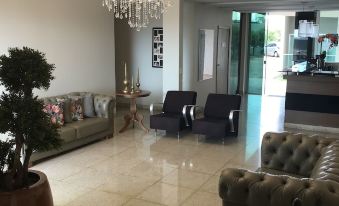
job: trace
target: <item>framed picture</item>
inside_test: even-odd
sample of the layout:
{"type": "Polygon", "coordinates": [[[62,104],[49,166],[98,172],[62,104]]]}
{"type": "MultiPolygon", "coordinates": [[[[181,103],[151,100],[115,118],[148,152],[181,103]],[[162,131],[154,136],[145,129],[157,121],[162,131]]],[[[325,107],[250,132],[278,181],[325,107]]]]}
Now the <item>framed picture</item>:
{"type": "Polygon", "coordinates": [[[159,68],[163,68],[163,29],[164,28],[156,27],[152,29],[152,67],[159,68]]]}

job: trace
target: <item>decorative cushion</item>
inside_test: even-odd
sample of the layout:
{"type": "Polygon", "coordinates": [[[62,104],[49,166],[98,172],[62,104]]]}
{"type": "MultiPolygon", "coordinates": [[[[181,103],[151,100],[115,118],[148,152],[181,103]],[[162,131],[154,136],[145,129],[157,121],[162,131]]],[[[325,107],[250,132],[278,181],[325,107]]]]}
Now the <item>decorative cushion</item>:
{"type": "Polygon", "coordinates": [[[43,111],[50,115],[51,119],[51,122],[60,126],[64,125],[63,105],[63,102],[58,102],[60,103],[54,103],[56,104],[51,103],[45,104],[44,107],[43,111]]]}
{"type": "Polygon", "coordinates": [[[92,94],[85,94],[87,95],[83,96],[83,106],[84,116],[87,117],[96,117],[94,106],[94,99],[92,94]]]}
{"type": "Polygon", "coordinates": [[[71,99],[67,98],[57,98],[56,101],[59,102],[63,102],[64,119],[65,123],[70,123],[74,120],[72,118],[71,103],[71,99]]]}
{"type": "Polygon", "coordinates": [[[83,106],[82,97],[80,96],[74,96],[70,97],[71,99],[71,108],[72,120],[74,121],[83,120],[84,116],[83,115],[83,106]]]}
{"type": "Polygon", "coordinates": [[[112,111],[112,103],[111,105],[112,98],[111,96],[103,95],[95,95],[94,98],[94,102],[95,112],[97,117],[112,118],[113,114],[111,111],[112,111]]]}

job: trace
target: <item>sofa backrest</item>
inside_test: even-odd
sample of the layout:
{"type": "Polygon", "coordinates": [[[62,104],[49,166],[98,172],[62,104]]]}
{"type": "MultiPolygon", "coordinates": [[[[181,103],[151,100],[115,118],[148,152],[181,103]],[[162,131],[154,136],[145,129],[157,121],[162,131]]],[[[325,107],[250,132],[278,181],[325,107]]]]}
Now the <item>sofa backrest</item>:
{"type": "Polygon", "coordinates": [[[335,181],[339,183],[339,140],[332,142],[328,147],[325,148],[323,153],[319,159],[313,171],[312,170],[311,178],[325,180],[331,180],[335,181]]]}
{"type": "Polygon", "coordinates": [[[163,107],[163,112],[168,113],[178,114],[182,113],[182,108],[183,110],[184,105],[195,105],[196,103],[196,101],[197,93],[193,91],[168,91],[166,95],[163,107]]]}
{"type": "Polygon", "coordinates": [[[63,99],[68,98],[74,96],[80,96],[84,97],[84,96],[89,94],[93,95],[94,107],[95,112],[97,117],[112,118],[113,118],[113,116],[114,104],[112,103],[113,97],[108,95],[99,94],[88,92],[73,92],[68,94],[60,95],[56,96],[46,97],[42,99],[45,103],[53,103],[57,102],[57,99],[63,99]]]}
{"type": "Polygon", "coordinates": [[[262,140],[261,155],[261,167],[268,168],[282,171],[307,177],[310,177],[313,170],[318,161],[322,154],[322,151],[334,141],[334,139],[328,138],[321,136],[316,135],[310,136],[303,134],[295,134],[286,132],[280,133],[272,133],[270,132],[265,134],[262,140]]]}

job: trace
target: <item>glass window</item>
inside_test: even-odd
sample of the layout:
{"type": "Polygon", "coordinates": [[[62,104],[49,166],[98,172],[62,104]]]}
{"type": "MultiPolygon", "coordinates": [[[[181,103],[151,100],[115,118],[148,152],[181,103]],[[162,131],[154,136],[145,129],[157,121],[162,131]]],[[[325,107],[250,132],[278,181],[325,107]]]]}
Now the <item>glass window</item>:
{"type": "Polygon", "coordinates": [[[240,35],[240,19],[241,17],[240,12],[234,12],[236,11],[232,12],[232,30],[231,49],[231,60],[229,76],[229,93],[232,94],[236,94],[238,85],[238,77],[239,59],[240,35]]]}

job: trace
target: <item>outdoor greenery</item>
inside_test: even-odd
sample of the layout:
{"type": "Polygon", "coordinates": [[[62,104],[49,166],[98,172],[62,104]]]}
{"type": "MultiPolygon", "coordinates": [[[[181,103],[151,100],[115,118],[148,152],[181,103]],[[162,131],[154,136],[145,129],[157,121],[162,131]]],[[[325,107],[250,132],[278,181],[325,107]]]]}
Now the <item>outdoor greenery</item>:
{"type": "Polygon", "coordinates": [[[262,55],[264,51],[263,48],[264,48],[265,40],[265,30],[264,28],[256,31],[252,31],[251,35],[250,36],[250,45],[252,49],[252,55],[255,55],[256,52],[255,51],[256,48],[260,48],[260,53],[256,55],[262,55]]]}
{"type": "Polygon", "coordinates": [[[60,147],[61,142],[56,125],[51,123],[50,118],[43,110],[43,102],[37,98],[33,93],[33,89],[48,89],[50,85],[50,81],[54,79],[52,75],[54,68],[54,64],[48,64],[44,54],[36,50],[25,47],[21,48],[10,48],[8,52],[8,56],[4,55],[0,56],[0,84],[5,88],[0,97],[0,133],[7,133],[10,137],[5,141],[0,141],[0,191],[10,191],[29,186],[28,170],[30,158],[34,151],[45,151],[54,148],[60,147]]]}

